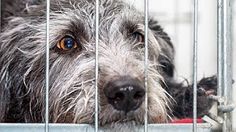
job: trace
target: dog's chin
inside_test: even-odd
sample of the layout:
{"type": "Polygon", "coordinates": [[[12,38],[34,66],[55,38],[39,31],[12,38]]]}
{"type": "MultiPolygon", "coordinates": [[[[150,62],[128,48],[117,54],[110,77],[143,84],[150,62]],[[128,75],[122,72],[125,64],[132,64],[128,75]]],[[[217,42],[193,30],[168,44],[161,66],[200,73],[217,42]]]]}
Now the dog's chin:
{"type": "Polygon", "coordinates": [[[122,118],[124,119],[119,119],[108,122],[102,125],[104,126],[116,124],[122,124],[120,125],[125,124],[129,124],[138,125],[143,124],[143,121],[139,121],[134,119],[128,118],[122,118]]]}
{"type": "Polygon", "coordinates": [[[105,126],[105,125],[118,124],[142,124],[144,119],[144,110],[141,108],[139,108],[133,111],[126,112],[117,110],[113,108],[112,109],[113,113],[108,113],[104,111],[101,113],[100,114],[100,119],[101,117],[100,122],[101,120],[100,125],[105,126]]]}
{"type": "Polygon", "coordinates": [[[119,112],[112,116],[117,118],[112,118],[112,121],[111,119],[107,122],[106,123],[101,125],[102,129],[106,131],[118,132],[125,131],[130,131],[132,132],[136,130],[139,126],[142,127],[144,123],[142,116],[142,114],[140,114],[138,110],[136,111],[132,111],[127,113],[123,112],[119,112]]]}
{"type": "Polygon", "coordinates": [[[134,120],[126,120],[128,121],[123,120],[125,121],[112,122],[108,123],[103,126],[102,125],[102,129],[105,131],[114,132],[127,132],[125,131],[134,132],[138,130],[138,129],[144,127],[141,123],[134,120]]]}

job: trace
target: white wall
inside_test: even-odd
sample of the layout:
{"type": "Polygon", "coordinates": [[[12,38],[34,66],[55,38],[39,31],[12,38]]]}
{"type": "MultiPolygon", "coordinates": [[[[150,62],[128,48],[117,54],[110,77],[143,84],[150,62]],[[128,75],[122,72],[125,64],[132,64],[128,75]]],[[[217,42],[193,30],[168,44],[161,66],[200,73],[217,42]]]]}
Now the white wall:
{"type": "MultiPolygon", "coordinates": [[[[192,73],[192,58],[193,32],[192,18],[193,4],[193,0],[149,0],[149,7],[150,15],[154,15],[155,17],[160,23],[171,37],[176,49],[176,76],[180,78],[182,77],[186,78],[191,79],[192,73]]],[[[198,58],[199,56],[198,65],[198,77],[199,79],[205,76],[209,76],[217,74],[217,37],[216,26],[217,28],[216,13],[217,9],[216,8],[216,0],[199,0],[199,39],[198,58]]],[[[236,38],[232,38],[234,39],[233,46],[233,77],[235,81],[236,79],[236,38]]],[[[144,10],[144,0],[129,0],[140,9],[144,10]]],[[[234,129],[236,132],[236,110],[234,110],[233,117],[233,121],[234,129]]],[[[233,92],[234,102],[236,102],[236,86],[234,83],[233,88],[233,92]]],[[[236,33],[236,15],[234,16],[234,37],[236,33]]],[[[236,3],[234,3],[234,7],[236,10],[236,3]]]]}

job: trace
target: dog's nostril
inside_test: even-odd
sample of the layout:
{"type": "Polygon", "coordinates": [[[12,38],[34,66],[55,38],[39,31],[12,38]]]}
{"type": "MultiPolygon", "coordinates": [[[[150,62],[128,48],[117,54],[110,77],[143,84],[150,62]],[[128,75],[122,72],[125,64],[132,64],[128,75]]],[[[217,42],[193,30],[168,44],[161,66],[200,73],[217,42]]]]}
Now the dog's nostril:
{"type": "Polygon", "coordinates": [[[142,99],[144,97],[145,93],[144,91],[137,91],[134,95],[133,97],[135,100],[142,99]]]}
{"type": "Polygon", "coordinates": [[[115,101],[119,101],[123,100],[125,96],[124,93],[120,92],[118,92],[117,94],[116,92],[114,99],[115,101]]]}
{"type": "Polygon", "coordinates": [[[121,79],[110,82],[105,86],[104,90],[105,96],[106,96],[108,101],[115,109],[123,111],[128,112],[132,110],[137,110],[135,109],[139,108],[143,101],[144,100],[145,90],[144,90],[142,85],[140,85],[139,81],[136,80],[131,78],[121,78],[121,79]]]}

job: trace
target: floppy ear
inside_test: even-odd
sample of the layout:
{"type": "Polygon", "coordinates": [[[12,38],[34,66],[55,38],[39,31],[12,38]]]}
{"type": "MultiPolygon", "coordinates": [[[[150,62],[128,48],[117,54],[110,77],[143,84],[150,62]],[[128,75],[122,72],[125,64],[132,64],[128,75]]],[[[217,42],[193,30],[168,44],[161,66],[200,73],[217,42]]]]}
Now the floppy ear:
{"type": "Polygon", "coordinates": [[[161,52],[158,58],[158,62],[159,62],[161,66],[160,67],[161,72],[165,75],[163,76],[172,77],[173,77],[174,73],[174,48],[172,44],[171,40],[167,33],[163,31],[162,27],[158,24],[158,22],[152,19],[149,22],[149,27],[154,34],[154,35],[160,46],[161,50],[161,52]]]}

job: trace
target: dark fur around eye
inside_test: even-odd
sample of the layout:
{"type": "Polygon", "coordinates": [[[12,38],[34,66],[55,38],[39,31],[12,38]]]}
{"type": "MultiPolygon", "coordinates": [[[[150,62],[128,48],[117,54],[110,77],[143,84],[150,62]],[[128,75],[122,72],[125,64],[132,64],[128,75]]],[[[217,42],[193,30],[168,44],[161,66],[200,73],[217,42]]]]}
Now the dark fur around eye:
{"type": "Polygon", "coordinates": [[[145,36],[141,33],[137,31],[133,33],[132,32],[132,37],[135,41],[139,42],[144,43],[145,39],[145,36]]]}

